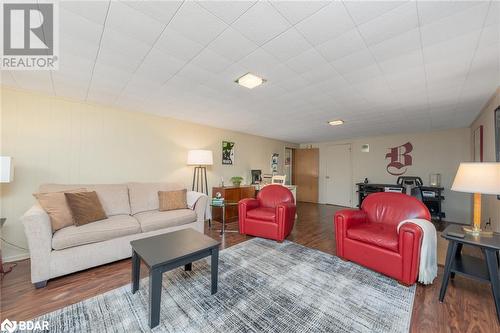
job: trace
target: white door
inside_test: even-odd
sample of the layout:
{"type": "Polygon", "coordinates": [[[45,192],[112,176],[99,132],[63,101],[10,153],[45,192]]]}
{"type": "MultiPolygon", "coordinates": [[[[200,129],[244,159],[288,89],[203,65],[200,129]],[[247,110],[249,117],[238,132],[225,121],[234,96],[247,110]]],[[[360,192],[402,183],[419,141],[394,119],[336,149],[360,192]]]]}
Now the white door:
{"type": "Polygon", "coordinates": [[[333,145],[326,147],[325,152],[326,150],[326,171],[324,180],[326,197],[326,203],[336,205],[351,207],[352,187],[352,173],[351,152],[351,148],[350,144],[344,144],[340,145],[333,145]]]}

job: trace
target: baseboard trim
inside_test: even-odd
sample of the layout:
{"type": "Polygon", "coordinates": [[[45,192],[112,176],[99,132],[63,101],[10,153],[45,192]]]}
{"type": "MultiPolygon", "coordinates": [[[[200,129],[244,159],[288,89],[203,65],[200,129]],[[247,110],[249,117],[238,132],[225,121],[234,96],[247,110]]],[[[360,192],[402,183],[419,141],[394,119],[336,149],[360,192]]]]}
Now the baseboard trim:
{"type": "Polygon", "coordinates": [[[14,261],[18,261],[22,260],[29,259],[29,256],[30,257],[28,252],[24,253],[23,253],[11,256],[5,257],[2,258],[3,263],[13,262],[14,261]]]}

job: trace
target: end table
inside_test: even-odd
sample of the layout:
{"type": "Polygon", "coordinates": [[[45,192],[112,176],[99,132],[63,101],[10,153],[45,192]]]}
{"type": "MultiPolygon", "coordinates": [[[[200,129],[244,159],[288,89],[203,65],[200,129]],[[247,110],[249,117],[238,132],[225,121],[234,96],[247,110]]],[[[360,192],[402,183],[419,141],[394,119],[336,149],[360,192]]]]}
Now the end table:
{"type": "MultiPolygon", "coordinates": [[[[2,276],[10,272],[11,272],[13,267],[10,267],[5,270],[4,271],[3,264],[1,249],[0,247],[0,274],[2,274],[2,276]]],[[[0,229],[4,227],[3,226],[6,220],[6,218],[0,218],[0,229]]],[[[2,232],[0,232],[0,235],[2,235],[2,232]]]]}
{"type": "Polygon", "coordinates": [[[450,279],[454,278],[455,274],[459,274],[465,277],[475,279],[481,281],[490,283],[495,303],[498,320],[500,321],[500,278],[499,271],[500,259],[499,255],[500,245],[500,233],[495,233],[491,236],[475,236],[465,233],[460,225],[449,225],[443,232],[441,236],[449,241],[447,252],[443,278],[439,297],[439,301],[443,302],[448,284],[450,279]],[[483,259],[467,255],[461,253],[463,245],[472,246],[480,248],[484,255],[485,259],[483,259]],[[448,232],[461,233],[465,234],[463,238],[455,237],[448,234],[448,232]]]}

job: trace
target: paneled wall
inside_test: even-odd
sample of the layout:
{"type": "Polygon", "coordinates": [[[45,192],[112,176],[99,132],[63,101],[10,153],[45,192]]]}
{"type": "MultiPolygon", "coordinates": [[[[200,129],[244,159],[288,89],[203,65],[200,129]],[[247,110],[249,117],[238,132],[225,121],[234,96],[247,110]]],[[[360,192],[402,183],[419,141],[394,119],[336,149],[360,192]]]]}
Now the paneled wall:
{"type": "MultiPolygon", "coordinates": [[[[33,195],[40,183],[116,183],[132,181],[177,181],[190,186],[193,169],[186,165],[187,151],[191,149],[211,149],[214,153],[214,166],[208,169],[209,187],[219,185],[221,175],[228,185],[231,176],[244,176],[250,182],[250,169],[261,169],[265,173],[270,173],[270,161],[272,153],[279,153],[281,170],[286,143],[265,138],[142,113],[131,112],[32,93],[22,92],[4,88],[1,92],[1,155],[13,156],[15,163],[15,178],[12,184],[2,184],[0,215],[8,218],[3,230],[3,237],[10,241],[23,247],[27,247],[22,226],[18,218],[34,203],[33,195]],[[221,165],[221,140],[235,141],[235,164],[231,166],[221,165]]],[[[26,256],[26,253],[2,243],[2,254],[7,260],[26,256]]]]}

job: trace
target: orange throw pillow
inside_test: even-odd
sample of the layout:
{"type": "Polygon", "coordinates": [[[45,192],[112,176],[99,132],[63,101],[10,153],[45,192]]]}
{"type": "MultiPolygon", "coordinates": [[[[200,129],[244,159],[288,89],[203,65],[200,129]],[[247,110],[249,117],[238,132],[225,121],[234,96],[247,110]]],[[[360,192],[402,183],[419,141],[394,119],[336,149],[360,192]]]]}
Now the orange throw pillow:
{"type": "Polygon", "coordinates": [[[73,217],[71,213],[70,209],[66,201],[65,193],[87,191],[84,189],[76,189],[74,190],[62,191],[58,192],[36,193],[32,194],[36,198],[40,205],[46,212],[49,216],[51,221],[52,231],[53,232],[68,226],[74,225],[73,217]]]}
{"type": "Polygon", "coordinates": [[[74,221],[76,226],[81,226],[93,222],[105,219],[107,218],[101,203],[95,191],[89,192],[65,193],[66,200],[73,216],[74,221]]]}
{"type": "Polygon", "coordinates": [[[184,209],[188,208],[187,205],[187,189],[172,191],[158,191],[159,203],[159,211],[166,211],[180,209],[184,209]]]}

